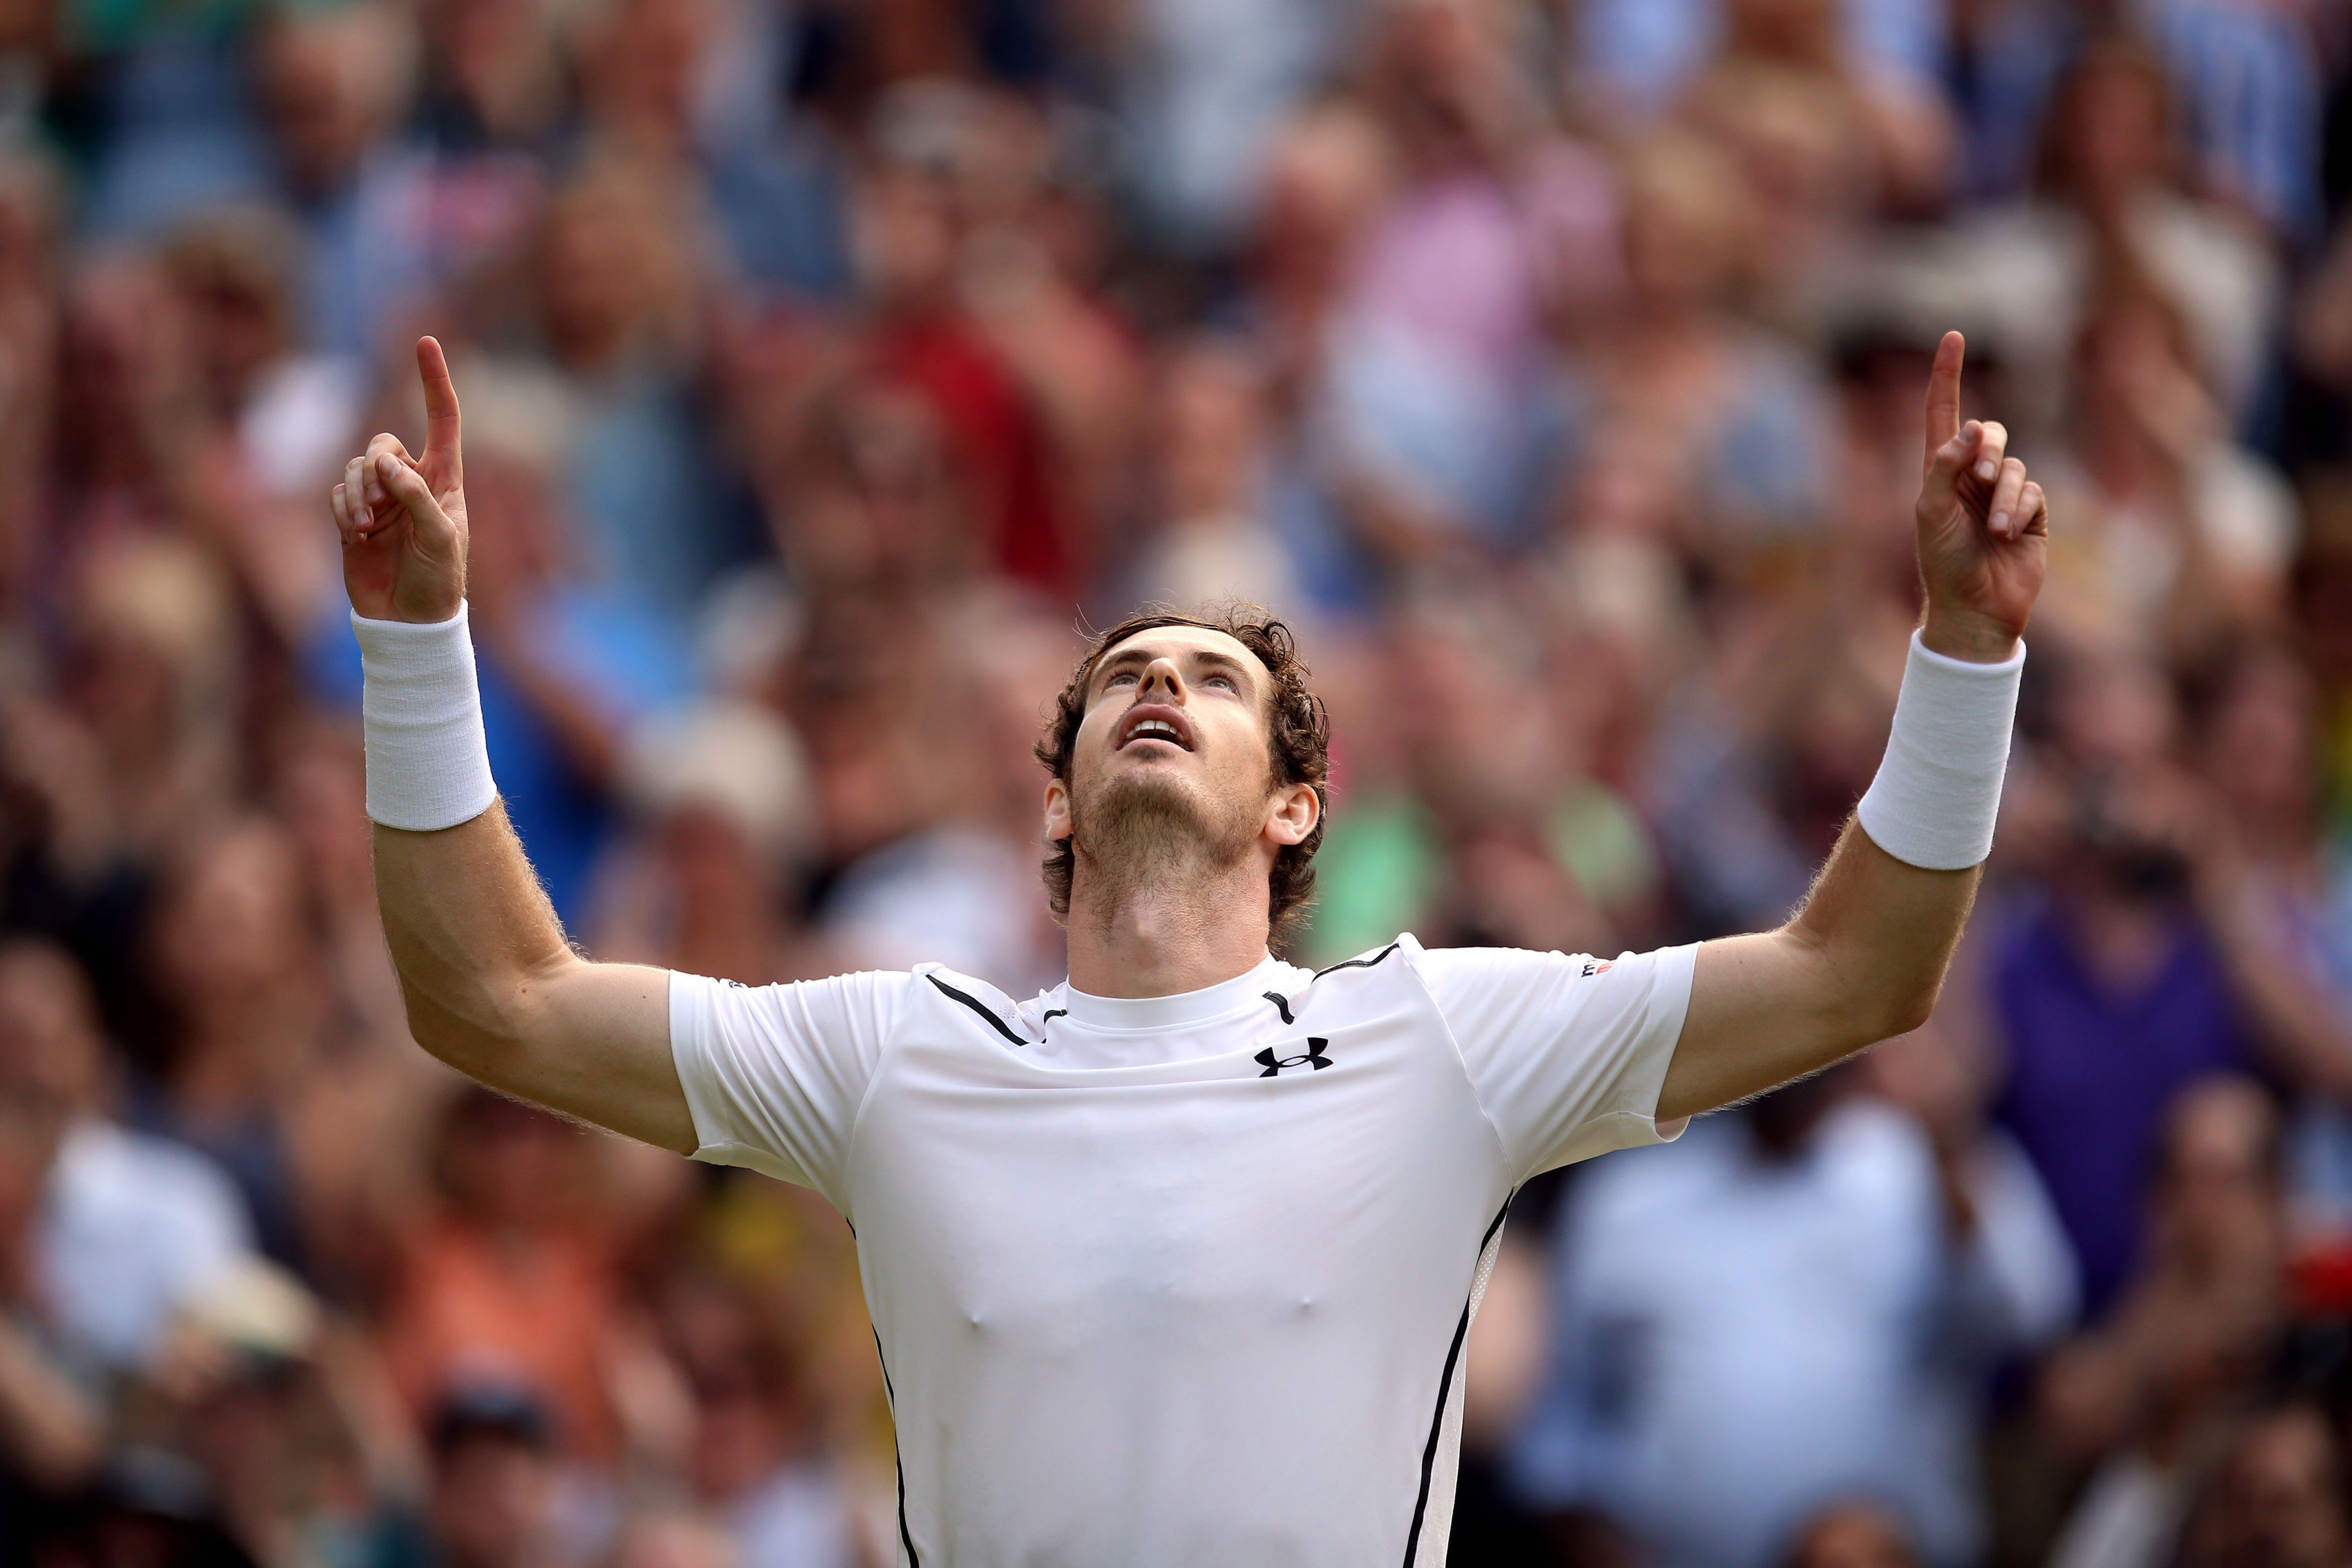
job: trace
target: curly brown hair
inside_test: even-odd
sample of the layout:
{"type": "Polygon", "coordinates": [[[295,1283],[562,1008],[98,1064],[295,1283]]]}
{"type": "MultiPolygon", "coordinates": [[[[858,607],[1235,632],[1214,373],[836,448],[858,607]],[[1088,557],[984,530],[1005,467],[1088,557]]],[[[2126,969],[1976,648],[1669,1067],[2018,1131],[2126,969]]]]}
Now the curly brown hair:
{"type": "MultiPolygon", "coordinates": [[[[1241,604],[1192,612],[1150,605],[1093,638],[1059,696],[1034,754],[1053,777],[1069,784],[1078,731],[1086,714],[1087,688],[1101,655],[1141,632],[1175,626],[1223,632],[1237,640],[1265,666],[1272,681],[1266,710],[1269,751],[1275,783],[1310,784],[1319,804],[1317,824],[1302,841],[1280,849],[1269,871],[1270,940],[1278,946],[1294,932],[1311,903],[1315,876],[1311,862],[1322,840],[1324,814],[1328,812],[1328,722],[1324,706],[1306,684],[1308,672],[1288,625],[1255,605],[1241,604]]],[[[1072,841],[1066,837],[1054,840],[1042,869],[1055,918],[1067,917],[1076,862],[1072,841]]]]}

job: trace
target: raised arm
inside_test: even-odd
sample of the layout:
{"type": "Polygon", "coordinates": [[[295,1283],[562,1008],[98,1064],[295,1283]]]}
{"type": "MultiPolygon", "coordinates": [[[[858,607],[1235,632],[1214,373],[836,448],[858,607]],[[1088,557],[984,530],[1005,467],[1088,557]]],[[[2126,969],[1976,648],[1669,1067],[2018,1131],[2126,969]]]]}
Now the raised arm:
{"type": "MultiPolygon", "coordinates": [[[[1668,1120],[1710,1110],[1817,1069],[1878,1040],[1916,1028],[1929,1016],[1974,898],[1981,867],[1903,841],[1881,847],[1861,825],[1866,817],[1891,841],[1904,829],[1929,840],[1950,837],[1916,791],[1849,823],[1802,907],[1782,929],[1705,943],[1697,955],[1688,1016],[1659,1100],[1658,1117],[1668,1120]]],[[[2045,569],[2047,504],[2018,459],[2006,456],[2003,427],[1958,419],[1963,340],[1954,331],[1941,341],[1927,390],[1923,482],[1916,515],[1927,608],[1906,689],[1928,677],[1960,708],[1976,701],[1979,712],[1918,713],[1923,722],[1890,744],[1889,770],[1906,738],[1916,755],[1948,745],[1957,754],[1927,760],[1957,777],[1987,762],[1996,800],[1999,758],[1969,756],[1966,736],[1990,710],[1969,689],[2001,678],[1969,668],[2003,665],[2013,659],[2045,569]]],[[[2005,756],[2005,713],[1999,727],[2005,756]]]]}
{"type": "Polygon", "coordinates": [[[646,1142],[687,1153],[697,1146],[693,1124],[670,1054],[667,973],[654,968],[592,963],[572,952],[489,783],[486,762],[448,739],[469,722],[478,735],[470,650],[464,624],[467,521],[462,488],[460,408],[439,343],[426,337],[416,347],[427,412],[426,450],[414,460],[392,435],[377,435],[332,493],[346,584],[368,664],[370,805],[379,906],[415,1040],[433,1055],[491,1087],[646,1142]]]}

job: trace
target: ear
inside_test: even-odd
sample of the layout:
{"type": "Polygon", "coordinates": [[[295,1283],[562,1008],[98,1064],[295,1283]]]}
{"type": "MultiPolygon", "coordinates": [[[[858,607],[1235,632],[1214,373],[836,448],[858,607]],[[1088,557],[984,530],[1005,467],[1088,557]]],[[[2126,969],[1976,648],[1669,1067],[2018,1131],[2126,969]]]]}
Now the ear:
{"type": "Polygon", "coordinates": [[[1069,794],[1065,782],[1057,778],[1047,780],[1044,794],[1044,838],[1050,842],[1070,837],[1073,832],[1069,805],[1069,794]]]}
{"type": "Polygon", "coordinates": [[[1312,833],[1320,817],[1321,805],[1313,788],[1307,784],[1296,784],[1279,788],[1274,795],[1265,833],[1276,844],[1286,847],[1301,843],[1312,833]]]}

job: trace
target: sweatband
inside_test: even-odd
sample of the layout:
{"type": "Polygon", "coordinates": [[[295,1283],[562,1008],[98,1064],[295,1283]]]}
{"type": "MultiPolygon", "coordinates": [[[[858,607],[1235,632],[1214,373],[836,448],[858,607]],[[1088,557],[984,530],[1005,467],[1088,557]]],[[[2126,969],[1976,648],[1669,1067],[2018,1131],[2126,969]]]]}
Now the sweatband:
{"type": "Polygon", "coordinates": [[[2026,650],[2021,642],[2011,658],[1997,665],[1958,659],[1927,649],[1915,630],[1886,750],[1878,772],[1856,809],[1858,822],[1873,842],[1895,858],[1927,869],[1961,869],[1982,864],[1990,851],[2026,650]]]}
{"type": "Polygon", "coordinates": [[[489,766],[467,610],[462,605],[457,616],[440,623],[422,624],[351,616],[364,674],[362,706],[368,816],[380,826],[413,831],[435,831],[457,826],[486,812],[498,797],[489,766]]]}

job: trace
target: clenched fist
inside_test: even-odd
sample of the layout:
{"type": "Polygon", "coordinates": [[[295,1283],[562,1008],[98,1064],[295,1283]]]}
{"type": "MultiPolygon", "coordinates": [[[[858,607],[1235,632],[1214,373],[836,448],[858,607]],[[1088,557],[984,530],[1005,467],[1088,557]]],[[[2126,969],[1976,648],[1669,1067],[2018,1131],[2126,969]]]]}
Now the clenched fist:
{"type": "Polygon", "coordinates": [[[1947,332],[1938,346],[1927,389],[1923,483],[1916,511],[1918,555],[1927,606],[1921,639],[1932,651],[1979,662],[2002,662],[2012,654],[2043,582],[2047,558],[2048,510],[2041,486],[2029,480],[2023,462],[2005,454],[2007,432],[2000,423],[1958,420],[1959,386],[1965,345],[1960,332],[1947,332]]]}
{"type": "Polygon", "coordinates": [[[420,338],[415,350],[427,415],[426,447],[421,459],[411,458],[396,437],[379,433],[347,467],[344,481],[334,488],[330,500],[340,534],[346,590],[354,611],[362,617],[424,623],[446,621],[457,614],[465,599],[467,521],[463,490],[459,406],[442,349],[435,338],[420,338]]]}

